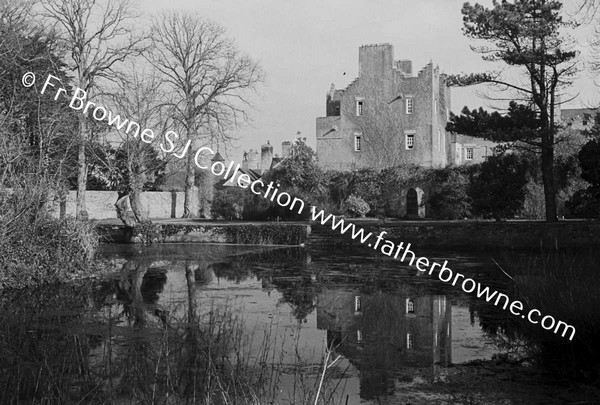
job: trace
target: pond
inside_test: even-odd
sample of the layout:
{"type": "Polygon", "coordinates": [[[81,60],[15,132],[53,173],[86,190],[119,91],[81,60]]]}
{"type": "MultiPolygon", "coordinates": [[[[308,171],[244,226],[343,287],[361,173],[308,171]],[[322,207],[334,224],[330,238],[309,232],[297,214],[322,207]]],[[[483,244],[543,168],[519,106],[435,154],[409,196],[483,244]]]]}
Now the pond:
{"type": "MultiPolygon", "coordinates": [[[[114,271],[106,278],[74,286],[52,287],[4,298],[0,353],[3,363],[0,376],[0,403],[109,403],[223,403],[313,404],[317,395],[320,403],[347,404],[410,403],[452,403],[456,393],[430,391],[427,387],[450,383],[457,375],[458,365],[496,358],[506,347],[497,336],[485,332],[490,319],[506,316],[501,312],[485,311],[481,301],[401,263],[366,249],[295,248],[196,244],[175,244],[144,247],[132,245],[103,245],[102,256],[114,271]],[[480,319],[480,312],[486,312],[486,320],[480,319]],[[329,366],[323,374],[323,361],[329,366]]],[[[502,290],[509,280],[486,252],[446,252],[420,249],[419,254],[442,263],[446,259],[454,268],[493,288],[502,290]]],[[[470,403],[526,403],[494,398],[479,394],[470,403]]],[[[470,396],[467,380],[462,397],[470,396]]]]}

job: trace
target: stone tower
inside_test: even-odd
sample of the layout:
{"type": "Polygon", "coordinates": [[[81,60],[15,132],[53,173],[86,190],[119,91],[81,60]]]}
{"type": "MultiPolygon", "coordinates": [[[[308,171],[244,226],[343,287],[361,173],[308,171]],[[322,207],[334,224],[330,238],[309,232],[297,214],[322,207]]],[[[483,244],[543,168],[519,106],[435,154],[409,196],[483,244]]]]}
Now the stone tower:
{"type": "Polygon", "coordinates": [[[270,170],[273,158],[273,148],[269,141],[267,141],[267,144],[261,146],[261,157],[260,170],[261,174],[269,170],[270,170]]]}
{"type": "Polygon", "coordinates": [[[293,144],[289,141],[285,141],[283,142],[282,143],[282,158],[283,158],[287,157],[290,153],[292,145],[293,144]]]}

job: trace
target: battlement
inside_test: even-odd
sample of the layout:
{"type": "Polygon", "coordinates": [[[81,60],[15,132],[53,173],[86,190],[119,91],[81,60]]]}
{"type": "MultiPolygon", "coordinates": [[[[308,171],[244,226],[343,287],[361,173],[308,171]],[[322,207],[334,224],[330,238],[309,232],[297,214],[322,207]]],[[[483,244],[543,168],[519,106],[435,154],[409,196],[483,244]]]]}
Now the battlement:
{"type": "Polygon", "coordinates": [[[391,47],[393,46],[389,43],[378,43],[376,44],[370,44],[362,45],[358,48],[365,48],[382,47],[391,47]]]}

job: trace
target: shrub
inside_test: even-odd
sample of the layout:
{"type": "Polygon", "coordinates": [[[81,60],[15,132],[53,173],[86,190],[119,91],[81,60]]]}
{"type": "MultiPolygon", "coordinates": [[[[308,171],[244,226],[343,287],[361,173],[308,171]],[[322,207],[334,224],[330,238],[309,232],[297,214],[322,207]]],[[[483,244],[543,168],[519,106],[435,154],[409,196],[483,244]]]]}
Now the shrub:
{"type": "Polygon", "coordinates": [[[229,187],[225,189],[216,191],[212,203],[212,212],[214,216],[219,219],[231,220],[240,219],[242,218],[242,212],[244,209],[246,196],[244,191],[236,187],[234,188],[229,187]]]}
{"type": "Polygon", "coordinates": [[[579,190],[574,194],[570,200],[565,203],[566,210],[569,217],[578,218],[596,218],[600,217],[600,189],[592,186],[591,186],[586,189],[579,190]]]}
{"type": "Polygon", "coordinates": [[[522,211],[519,213],[522,218],[534,220],[539,219],[543,219],[545,215],[545,205],[543,185],[530,180],[526,186],[526,193],[522,211]]]}
{"type": "Polygon", "coordinates": [[[361,169],[352,173],[351,182],[350,194],[354,195],[364,200],[371,207],[376,207],[380,205],[382,192],[381,187],[381,178],[375,170],[371,169],[361,169]]]}
{"type": "Polygon", "coordinates": [[[527,160],[515,154],[504,154],[506,155],[493,156],[480,165],[479,173],[475,176],[468,193],[472,200],[473,213],[488,217],[492,217],[497,220],[512,217],[522,210],[525,201],[528,167],[527,160]]]}
{"type": "Polygon", "coordinates": [[[0,288],[21,288],[67,280],[76,274],[89,272],[98,246],[98,237],[94,229],[95,224],[91,222],[82,222],[71,219],[59,220],[49,217],[46,208],[52,194],[51,186],[42,179],[23,179],[21,183],[16,183],[11,192],[0,196],[0,288]]]}
{"type": "Polygon", "coordinates": [[[351,195],[344,201],[343,206],[343,210],[349,215],[355,217],[364,217],[370,210],[370,205],[361,198],[354,195],[351,195]]]}
{"type": "Polygon", "coordinates": [[[459,170],[453,168],[451,169],[444,169],[444,179],[438,180],[431,184],[432,191],[428,201],[434,217],[440,219],[462,219],[471,216],[471,202],[468,193],[468,189],[470,185],[469,178],[459,170]]]}
{"type": "Polygon", "coordinates": [[[581,178],[591,185],[586,189],[582,189],[575,192],[570,200],[565,203],[569,216],[580,218],[598,218],[600,214],[598,207],[600,204],[600,138],[598,138],[600,131],[597,123],[594,127],[594,133],[588,135],[593,135],[597,137],[591,140],[584,145],[579,152],[578,157],[579,163],[581,167],[581,178]]]}
{"type": "Polygon", "coordinates": [[[12,232],[9,238],[5,238],[0,247],[0,257],[3,264],[0,268],[0,288],[22,288],[30,286],[65,281],[79,273],[88,273],[98,246],[98,240],[93,223],[77,221],[73,219],[61,220],[45,217],[34,222],[20,221],[20,226],[12,232]]]}

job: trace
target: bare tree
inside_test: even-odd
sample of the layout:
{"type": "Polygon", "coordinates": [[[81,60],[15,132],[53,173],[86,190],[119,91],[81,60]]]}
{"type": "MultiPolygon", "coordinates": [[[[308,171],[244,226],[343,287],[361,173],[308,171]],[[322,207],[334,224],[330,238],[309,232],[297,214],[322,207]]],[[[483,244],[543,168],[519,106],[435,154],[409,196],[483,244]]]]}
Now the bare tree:
{"type": "MultiPolygon", "coordinates": [[[[132,11],[132,4],[127,0],[41,0],[48,16],[55,22],[55,27],[60,35],[63,47],[70,52],[71,59],[67,61],[70,70],[74,72],[76,86],[87,92],[88,99],[100,80],[113,80],[116,75],[115,66],[129,57],[140,53],[143,49],[143,37],[134,35],[133,28],[129,25],[135,17],[132,11]]],[[[78,168],[76,214],[77,219],[87,219],[85,195],[87,180],[86,144],[90,135],[87,113],[78,114],[79,127],[78,132],[79,143],[78,156],[78,168]]]]}
{"type": "MultiPolygon", "coordinates": [[[[116,149],[114,156],[108,155],[106,159],[96,155],[95,161],[101,162],[103,167],[99,170],[92,170],[92,174],[110,186],[116,187],[119,196],[116,203],[117,215],[127,226],[134,226],[142,222],[148,221],[142,208],[141,194],[145,187],[156,180],[157,173],[162,172],[166,165],[167,161],[159,158],[159,150],[155,142],[143,136],[139,136],[123,127],[117,133],[120,139],[120,143],[116,149]]],[[[155,71],[145,70],[139,67],[139,61],[133,61],[128,68],[128,73],[119,78],[118,89],[109,96],[122,115],[129,117],[136,117],[136,122],[143,128],[153,128],[162,133],[166,132],[170,122],[163,103],[166,96],[161,90],[161,83],[155,71]]]]}
{"type": "MultiPolygon", "coordinates": [[[[164,81],[178,98],[171,105],[176,126],[192,146],[216,146],[230,143],[233,138],[230,131],[248,118],[247,111],[251,106],[248,97],[248,91],[254,91],[262,78],[262,72],[257,62],[239,52],[230,38],[226,36],[225,30],[214,22],[188,12],[167,11],[156,18],[152,25],[152,49],[150,59],[154,66],[162,73],[164,81]]],[[[184,217],[196,217],[199,213],[192,206],[193,194],[197,193],[195,185],[195,170],[194,153],[188,149],[186,169],[184,212],[184,217]]]]}

